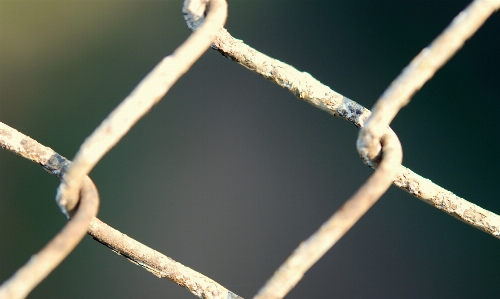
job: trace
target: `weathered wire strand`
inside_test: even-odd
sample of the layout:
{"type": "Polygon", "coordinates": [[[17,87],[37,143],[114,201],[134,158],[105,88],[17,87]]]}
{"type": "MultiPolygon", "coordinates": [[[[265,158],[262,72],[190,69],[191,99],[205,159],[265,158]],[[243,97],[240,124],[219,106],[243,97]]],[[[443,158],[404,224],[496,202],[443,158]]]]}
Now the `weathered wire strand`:
{"type": "MultiPolygon", "coordinates": [[[[20,268],[8,279],[0,285],[0,298],[5,299],[11,299],[24,298],[44,279],[59,265],[78,244],[82,240],[86,233],[90,223],[97,214],[99,203],[99,198],[96,187],[88,177],[85,177],[80,194],[80,200],[70,219],[60,232],[36,254],[32,256],[26,264],[20,268]]],[[[36,163],[43,163],[49,166],[60,161],[57,155],[49,148],[40,147],[38,143],[32,139],[13,129],[0,122],[0,143],[3,148],[11,151],[36,163]]],[[[68,164],[63,162],[55,173],[60,174],[68,164]]]]}
{"type": "MultiPolygon", "coordinates": [[[[84,142],[77,153],[73,164],[67,164],[67,170],[59,173],[63,175],[56,199],[61,210],[68,218],[72,218],[61,232],[24,266],[16,272],[13,277],[4,283],[2,289],[9,298],[23,298],[61,262],[83,238],[90,222],[97,212],[97,206],[93,214],[89,216],[91,210],[87,208],[87,203],[79,202],[79,193],[90,194],[87,188],[91,188],[89,180],[86,176],[102,157],[129,131],[131,127],[157,103],[166,93],[170,88],[210,46],[216,34],[224,25],[227,15],[227,5],[225,0],[211,0],[207,15],[203,25],[194,33],[170,55],[163,59],[139,84],[132,92],[101,124],[84,142]],[[83,210],[75,210],[79,204],[83,210]]],[[[199,2],[199,7],[206,7],[208,1],[199,2]]],[[[184,5],[188,6],[195,1],[186,0],[184,5]]]]}
{"type": "MultiPolygon", "coordinates": [[[[453,20],[452,24],[428,47],[419,54],[385,92],[374,107],[374,113],[370,118],[370,111],[325,86],[308,74],[261,54],[233,38],[223,29],[218,33],[213,46],[225,55],[293,92],[296,96],[332,114],[346,119],[362,128],[358,145],[363,160],[373,166],[379,162],[372,162],[382,150],[381,159],[374,174],[358,192],[312,236],[297,249],[256,297],[261,298],[283,298],[309,268],[361,217],[386,190],[391,182],[415,196],[480,229],[500,238],[500,217],[466,201],[401,166],[401,154],[399,142],[393,132],[387,127],[401,107],[407,104],[411,96],[445,63],[500,5],[499,0],[476,0],[453,20]]],[[[212,0],[206,20],[202,18],[193,19],[192,28],[204,23],[189,39],[170,56],[166,57],[134,90],[84,143],[75,158],[77,162],[73,165],[56,153],[52,154],[43,166],[52,173],[61,177],[69,167],[68,174],[64,176],[58,197],[58,203],[63,211],[72,218],[62,232],[0,288],[0,296],[6,294],[23,297],[51,271],[72,249],[79,241],[79,231],[88,225],[90,215],[97,213],[98,200],[97,191],[86,175],[99,160],[155,103],[159,101],[175,82],[208,47],[217,29],[222,27],[225,20],[226,4],[220,0],[212,0]],[[34,271],[42,274],[28,284],[25,275],[32,275],[34,271]],[[46,253],[55,248],[60,251],[55,258],[54,253],[46,253]],[[82,198],[76,211],[80,191],[82,198]],[[14,287],[17,282],[21,281],[23,285],[14,287]],[[172,72],[170,66],[178,67],[172,72]],[[200,52],[192,52],[196,47],[200,52]]],[[[226,289],[218,290],[219,285],[210,280],[208,285],[190,285],[189,280],[175,280],[175,270],[156,265],[153,261],[160,259],[176,262],[154,251],[113,229],[105,230],[107,226],[94,218],[88,232],[111,249],[160,277],[167,277],[186,287],[201,298],[238,298],[226,289]],[[116,240],[126,240],[124,248],[113,247],[116,240]],[[138,256],[128,249],[140,247],[138,256]],[[101,236],[101,228],[105,236],[113,236],[108,240],[101,236]]],[[[0,140],[3,147],[19,154],[21,148],[28,148],[32,139],[22,139],[21,147],[9,147],[4,139],[0,140]]],[[[22,155],[36,162],[46,153],[28,150],[22,155]]],[[[5,137],[9,133],[4,124],[0,123],[0,136],[5,137]]],[[[204,12],[203,8],[194,6],[197,12],[204,12]]],[[[196,2],[187,0],[185,7],[196,2]]],[[[189,10],[185,10],[185,15],[189,16],[189,10]]],[[[209,2],[201,0],[200,5],[209,2]]]]}
{"type": "MultiPolygon", "coordinates": [[[[402,172],[400,171],[402,155],[400,144],[395,134],[388,126],[399,110],[408,103],[410,98],[463,44],[484,22],[498,8],[498,4],[486,5],[485,1],[479,0],[473,3],[455,18],[452,23],[429,47],[424,49],[392,84],[376,103],[371,116],[367,109],[326,87],[306,73],[302,73],[279,61],[272,59],[245,45],[242,41],[233,39],[225,29],[221,30],[213,47],[226,56],[294,93],[299,99],[303,99],[314,105],[336,116],[343,117],[361,128],[357,142],[357,148],[363,161],[373,167],[377,165],[376,171],[354,196],[350,199],[314,234],[299,246],[266,283],[255,297],[257,299],[281,299],[293,288],[303,275],[341,236],[346,233],[387,189],[394,178],[399,182],[402,172]],[[390,150],[384,150],[384,146],[389,146],[390,150]]],[[[464,213],[459,218],[463,220],[475,219],[469,223],[499,238],[499,216],[491,217],[496,226],[486,223],[484,214],[477,215],[476,209],[471,209],[472,217],[464,213]]],[[[457,202],[465,205],[465,199],[457,202]]],[[[458,213],[450,213],[456,217],[458,213]]]]}
{"type": "Polygon", "coordinates": [[[400,143],[395,134],[386,134],[382,140],[383,145],[382,148],[383,154],[382,159],[376,170],[351,198],[344,203],[342,207],[333,214],[318,230],[298,247],[278,269],[253,299],[281,299],[298,283],[306,272],[359,220],[388,189],[392,183],[393,177],[397,170],[397,166],[401,163],[402,157],[402,152],[400,143]]]}
{"type": "MultiPolygon", "coordinates": [[[[326,86],[306,72],[302,72],[287,64],[266,55],[245,44],[242,40],[233,38],[224,27],[216,36],[213,47],[224,56],[288,90],[298,98],[334,116],[342,118],[350,122],[359,128],[364,127],[366,121],[372,113],[363,106],[326,86]]],[[[401,165],[394,179],[394,185],[402,189],[421,200],[446,213],[478,229],[500,239],[500,216],[460,197],[401,165]]],[[[487,6],[493,5],[491,12],[498,10],[500,0],[496,0],[487,6]]],[[[372,163],[363,159],[369,166],[374,167],[372,163]]]]}
{"type": "MultiPolygon", "coordinates": [[[[168,279],[187,289],[192,293],[200,298],[213,299],[243,299],[208,277],[196,271],[177,262],[171,258],[139,242],[104,223],[94,216],[85,229],[98,242],[137,265],[142,267],[158,277],[168,279]]],[[[43,167],[46,171],[62,179],[65,170],[70,166],[71,162],[51,149],[43,145],[3,123],[0,121],[0,143],[1,147],[36,163],[43,167]]],[[[20,289],[15,292],[22,291],[24,282],[24,275],[17,279],[16,285],[8,288],[20,289]]],[[[23,298],[19,296],[10,296],[10,290],[0,291],[0,299],[23,298]]]]}
{"type": "Polygon", "coordinates": [[[363,160],[367,162],[376,157],[379,151],[379,142],[384,130],[394,118],[400,109],[408,103],[410,99],[466,42],[500,6],[500,0],[475,0],[455,17],[450,24],[429,46],[424,48],[389,86],[376,103],[372,109],[373,114],[370,118],[369,125],[361,129],[359,133],[358,144],[358,150],[363,160]]]}
{"type": "MultiPolygon", "coordinates": [[[[171,87],[211,45],[216,34],[224,25],[227,15],[227,5],[225,0],[211,0],[206,19],[202,26],[195,32],[170,55],[164,58],[111,113],[82,144],[74,159],[74,163],[68,170],[58,190],[57,201],[62,211],[67,214],[76,204],[79,187],[82,179],[113,146],[129,131],[131,127],[155,105],[168,91],[171,87]]],[[[209,1],[199,1],[198,6],[205,7],[209,1]]],[[[194,1],[186,0],[185,7],[191,6],[194,1]]]]}

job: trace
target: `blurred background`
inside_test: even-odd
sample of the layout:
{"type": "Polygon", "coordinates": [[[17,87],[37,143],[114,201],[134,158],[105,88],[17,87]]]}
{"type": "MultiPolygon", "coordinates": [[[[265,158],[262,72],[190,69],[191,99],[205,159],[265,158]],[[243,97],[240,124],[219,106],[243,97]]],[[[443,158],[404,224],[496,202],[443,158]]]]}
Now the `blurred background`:
{"type": "MultiPolygon", "coordinates": [[[[90,174],[102,196],[99,218],[127,235],[208,276],[244,298],[251,298],[298,244],[314,232],[373,172],[359,160],[355,147],[357,129],[347,121],[333,117],[295,98],[292,94],[210,49],[153,109],[103,159],[90,174]]],[[[182,18],[180,1],[0,1],[0,120],[72,160],[82,142],[110,112],[162,58],[172,52],[190,34],[182,18]]],[[[286,298],[500,298],[500,241],[445,214],[393,186],[386,195],[307,274],[286,298]]],[[[383,91],[417,53],[431,42],[466,5],[468,1],[259,1],[229,0],[228,32],[255,48],[310,74],[334,90],[370,108],[383,91]]],[[[500,144],[498,129],[500,58],[500,14],[494,15],[465,46],[404,108],[391,125],[402,142],[406,167],[482,207],[500,214],[498,191],[500,159],[496,158],[500,144]]],[[[54,202],[58,180],[33,163],[2,149],[0,159],[0,282],[8,278],[62,228],[66,221],[54,202]]],[[[165,279],[160,279],[116,254],[87,236],[72,254],[32,292],[29,298],[195,298],[188,291],[165,279]]]]}

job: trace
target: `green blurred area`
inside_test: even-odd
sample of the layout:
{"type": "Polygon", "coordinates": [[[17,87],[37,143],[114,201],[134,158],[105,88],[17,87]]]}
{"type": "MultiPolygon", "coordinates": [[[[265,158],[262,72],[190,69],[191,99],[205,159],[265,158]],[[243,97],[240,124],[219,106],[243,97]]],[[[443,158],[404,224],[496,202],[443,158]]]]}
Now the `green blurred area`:
{"type": "MultiPolygon", "coordinates": [[[[112,226],[184,264],[207,275],[239,295],[250,299],[298,244],[316,230],[372,173],[359,159],[355,149],[356,127],[297,100],[294,96],[210,49],[153,109],[103,159],[91,173],[102,199],[99,217],[112,226]]],[[[84,139],[162,58],[172,52],[189,34],[182,17],[180,1],[0,1],[0,120],[71,159],[84,139]]],[[[393,187],[360,222],[309,271],[287,298],[495,298],[500,296],[500,283],[497,272],[500,265],[499,240],[470,227],[393,187]]],[[[343,95],[369,107],[412,58],[438,35],[468,1],[256,1],[229,0],[228,31],[258,50],[305,71],[343,95]]],[[[500,141],[496,114],[499,109],[500,15],[494,15],[450,62],[402,110],[392,125],[403,145],[405,165],[456,194],[498,214],[500,205],[495,188],[500,162],[495,157],[500,141]]],[[[53,202],[58,181],[32,162],[0,150],[0,282],[8,278],[62,227],[66,221],[53,202]]],[[[72,254],[29,297],[34,298],[152,298],[159,297],[193,298],[191,294],[170,282],[155,277],[87,237],[72,254]]]]}

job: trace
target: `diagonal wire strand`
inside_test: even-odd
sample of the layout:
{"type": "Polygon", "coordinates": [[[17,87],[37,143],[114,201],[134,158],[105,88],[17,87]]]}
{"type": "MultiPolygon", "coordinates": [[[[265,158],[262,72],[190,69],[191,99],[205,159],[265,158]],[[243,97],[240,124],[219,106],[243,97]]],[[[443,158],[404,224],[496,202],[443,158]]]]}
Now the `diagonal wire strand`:
{"type": "MultiPolygon", "coordinates": [[[[93,186],[86,176],[97,163],[130,129],[145,114],[162,98],[171,87],[211,45],[216,34],[224,25],[227,15],[227,5],[225,0],[211,0],[205,22],[198,31],[194,33],[170,55],[166,57],[146,76],[132,92],[101,124],[84,142],[77,153],[73,164],[66,164],[66,169],[59,172],[62,176],[62,182],[58,189],[56,200],[61,210],[68,218],[72,218],[59,234],[24,266],[16,272],[12,278],[5,282],[0,290],[6,298],[23,298],[65,258],[83,238],[91,220],[97,213],[97,203],[94,211],[87,207],[87,203],[81,203],[81,211],[76,209],[79,204],[80,194],[98,194],[94,186],[93,192],[87,190],[93,186]]],[[[195,8],[205,11],[209,1],[204,1],[195,8]]],[[[185,0],[185,9],[190,9],[195,1],[185,0]]]]}
{"type": "MultiPolygon", "coordinates": [[[[72,211],[71,218],[61,231],[23,266],[19,269],[8,279],[0,285],[0,298],[11,299],[20,298],[24,298],[46,277],[61,263],[83,238],[91,221],[97,213],[99,204],[99,198],[96,187],[88,177],[85,177],[82,186],[79,203],[76,209],[72,211]]],[[[0,122],[0,144],[2,148],[6,149],[40,164],[47,160],[50,165],[59,160],[52,156],[51,149],[40,148],[36,142],[0,122]]],[[[57,174],[62,173],[67,165],[67,163],[63,163],[57,174]]]]}
{"type": "MultiPolygon", "coordinates": [[[[292,67],[263,55],[230,36],[225,29],[221,30],[213,47],[227,57],[231,58],[251,70],[260,74],[293,92],[297,96],[333,114],[355,122],[361,129],[358,136],[357,145],[358,152],[365,163],[373,167],[377,167],[375,172],[347,202],[310,237],[300,245],[272,276],[254,298],[259,299],[281,299],[300,281],[306,271],[315,263],[333,246],[388,189],[394,178],[402,161],[401,145],[395,134],[388,126],[400,109],[409,102],[412,95],[448,60],[500,5],[500,1],[494,2],[477,0],[460,13],[435,41],[421,52],[387,89],[374,106],[372,115],[367,119],[369,111],[358,104],[334,92],[306,73],[301,73],[292,67]],[[330,111],[335,107],[340,107],[342,110],[330,111]],[[236,48],[244,48],[241,53],[236,48]],[[362,125],[367,118],[366,125],[362,125]],[[324,97],[329,97],[325,102],[324,97]]],[[[197,28],[187,24],[193,31],[197,28]]],[[[498,226],[495,233],[498,238],[498,226]]]]}
{"type": "Polygon", "coordinates": [[[345,202],[316,232],[305,241],[301,243],[259,291],[253,299],[279,299],[284,297],[302,278],[305,273],[364,215],[387,190],[392,184],[393,177],[397,170],[397,166],[402,162],[402,153],[401,146],[398,139],[395,134],[385,134],[382,140],[382,159],[375,171],[350,199],[345,202]]]}
{"type": "Polygon", "coordinates": [[[500,0],[476,0],[457,15],[443,32],[427,47],[422,50],[390,85],[384,92],[372,109],[373,114],[365,127],[360,130],[360,139],[358,139],[358,147],[360,155],[364,161],[371,161],[378,153],[379,140],[384,132],[384,128],[389,126],[389,124],[394,118],[400,109],[408,103],[413,95],[461,48],[464,44],[500,6],[500,0]]]}
{"type": "MultiPolygon", "coordinates": [[[[287,65],[262,54],[234,39],[223,28],[217,36],[213,47],[234,60],[291,91],[298,97],[336,116],[343,117],[361,128],[358,140],[358,150],[364,161],[372,167],[377,166],[375,173],[341,209],[335,214],[310,238],[299,247],[258,294],[257,298],[283,298],[309,268],[355,223],[387,189],[391,182],[429,203],[470,224],[499,238],[499,216],[474,205],[454,195],[450,192],[415,174],[401,165],[401,148],[396,136],[388,126],[401,107],[407,104],[411,96],[445,63],[500,5],[499,0],[477,0],[455,18],[451,25],[428,47],[419,54],[385,92],[374,107],[374,113],[370,118],[370,111],[358,104],[333,91],[306,73],[302,73],[287,65]]],[[[74,216],[68,225],[79,215],[79,210],[86,206],[82,198],[79,209],[74,210],[78,203],[78,192],[82,191],[82,197],[97,197],[97,191],[88,185],[90,181],[86,175],[99,160],[128,130],[140,118],[162,97],[171,86],[207,48],[219,25],[215,15],[225,13],[225,1],[212,0],[207,20],[203,21],[206,1],[197,2],[187,0],[183,11],[190,28],[195,29],[199,24],[204,23],[186,42],[157,66],[83,144],[74,165],[57,154],[52,155],[42,167],[64,179],[58,194],[58,203],[65,214],[74,216]],[[184,66],[179,67],[172,76],[166,72],[172,61],[185,62],[184,66]],[[189,49],[202,40],[207,44],[204,50],[195,53],[182,50],[189,49]],[[199,37],[205,29],[209,36],[199,37]]],[[[90,225],[89,233],[102,243],[158,276],[172,279],[174,270],[149,265],[155,263],[157,258],[135,241],[127,244],[122,248],[111,243],[122,237],[129,241],[128,237],[115,230],[103,230],[106,236],[112,236],[110,242],[96,232],[106,226],[95,218],[90,225]],[[142,247],[137,257],[127,250],[135,247],[142,247]]],[[[212,284],[191,286],[188,279],[176,281],[201,298],[236,298],[236,295],[226,290],[221,292],[211,288],[212,284]]],[[[12,133],[12,129],[0,122],[0,136],[5,137],[12,133]]],[[[28,151],[24,156],[36,161],[41,153],[28,151]]],[[[19,154],[20,147],[9,147],[2,138],[1,146],[19,154]]],[[[23,139],[26,143],[31,139],[23,139]]]]}
{"type": "MultiPolygon", "coordinates": [[[[171,258],[139,242],[104,223],[97,218],[91,217],[88,221],[91,225],[85,224],[84,236],[88,226],[88,233],[98,242],[137,265],[142,267],[156,276],[162,278],[166,278],[187,289],[199,298],[214,299],[243,299],[207,276],[177,262],[171,258]]],[[[71,162],[51,149],[39,143],[35,140],[0,122],[0,143],[1,147],[36,163],[43,167],[46,171],[61,179],[66,169],[70,166],[71,162]]],[[[24,279],[28,272],[24,271],[16,283],[16,287],[26,288],[24,279]]],[[[0,290],[0,298],[21,298],[26,296],[11,296],[10,290],[4,291],[0,290]]],[[[82,201],[78,210],[82,208],[82,201]]],[[[85,182],[91,180],[86,178],[85,182]]]]}
{"type": "MultiPolygon", "coordinates": [[[[350,122],[359,128],[364,127],[367,120],[371,116],[371,111],[354,101],[336,92],[316,79],[306,72],[302,72],[287,64],[264,54],[247,45],[241,40],[233,38],[224,27],[217,35],[212,47],[228,58],[284,88],[288,90],[298,98],[334,116],[342,118],[350,122]]],[[[406,191],[417,198],[470,225],[495,237],[500,239],[500,216],[468,201],[443,188],[400,164],[393,183],[398,187],[406,191]]],[[[451,24],[472,20],[479,23],[471,27],[476,29],[489,15],[498,9],[500,5],[499,0],[482,1],[473,2],[474,11],[478,11],[480,18],[474,15],[470,17],[470,7],[466,9],[466,13],[460,13],[451,24]]],[[[375,167],[370,161],[363,158],[363,161],[371,167],[375,167]]],[[[470,35],[466,33],[462,42],[466,40],[470,35]]]]}
{"type": "MultiPolygon", "coordinates": [[[[188,39],[182,44],[170,55],[164,58],[110,114],[82,144],[74,159],[73,165],[68,169],[58,190],[57,201],[62,211],[67,214],[77,203],[77,195],[82,179],[97,163],[130,129],[135,123],[151,109],[153,105],[160,101],[172,86],[210,46],[216,34],[224,25],[227,15],[227,5],[225,0],[211,0],[206,19],[200,29],[190,35],[188,39]]],[[[204,12],[208,1],[206,1],[196,7],[204,12]]],[[[184,8],[189,9],[194,1],[186,0],[184,8]]]]}

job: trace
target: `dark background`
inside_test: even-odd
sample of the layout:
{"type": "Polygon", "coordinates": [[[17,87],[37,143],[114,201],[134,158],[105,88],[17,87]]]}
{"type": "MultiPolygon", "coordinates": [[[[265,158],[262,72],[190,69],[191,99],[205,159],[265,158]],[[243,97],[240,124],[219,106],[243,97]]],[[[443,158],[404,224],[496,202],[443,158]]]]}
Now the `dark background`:
{"type": "MultiPolygon", "coordinates": [[[[98,187],[102,200],[99,218],[141,242],[210,277],[247,299],[251,298],[289,254],[303,240],[313,233],[373,172],[359,160],[355,147],[357,129],[345,120],[337,119],[295,98],[292,94],[210,50],[92,171],[91,176],[98,187]]],[[[182,17],[180,1],[0,1],[0,120],[71,159],[84,139],[162,58],[172,52],[189,34],[182,17]]],[[[305,276],[286,298],[500,298],[500,241],[445,214],[392,186],[388,193],[305,276]]],[[[230,33],[260,51],[307,72],[336,91],[370,108],[388,85],[423,47],[430,43],[469,1],[254,1],[231,0],[226,27],[230,33]]],[[[403,144],[405,166],[490,211],[500,213],[498,190],[500,160],[496,157],[500,143],[498,129],[500,57],[500,15],[494,15],[450,62],[415,96],[391,124],[403,144]]],[[[0,150],[0,282],[9,277],[60,230],[66,221],[53,201],[59,181],[32,162],[0,150]]],[[[74,252],[29,296],[33,298],[194,298],[188,291],[154,275],[118,256],[87,236],[74,252]]]]}

